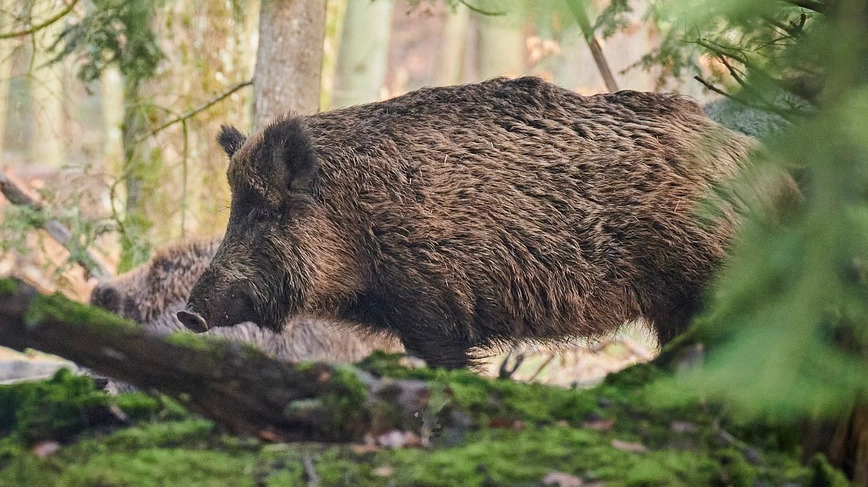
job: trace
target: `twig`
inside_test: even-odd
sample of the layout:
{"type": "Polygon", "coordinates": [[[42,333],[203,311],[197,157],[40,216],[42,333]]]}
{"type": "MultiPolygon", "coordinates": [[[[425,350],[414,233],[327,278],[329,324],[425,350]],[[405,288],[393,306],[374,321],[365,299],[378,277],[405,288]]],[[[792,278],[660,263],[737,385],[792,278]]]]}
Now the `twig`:
{"type": "Polygon", "coordinates": [[[549,357],[540,365],[537,369],[527,380],[527,382],[531,382],[536,379],[536,378],[555,358],[557,354],[555,353],[550,353],[549,357]]]}
{"type": "Polygon", "coordinates": [[[313,464],[312,456],[309,453],[305,453],[302,458],[302,462],[305,473],[307,478],[307,482],[309,486],[315,486],[319,485],[320,481],[313,464]]]}
{"type": "MultiPolygon", "coordinates": [[[[72,234],[68,228],[57,220],[52,219],[44,222],[43,227],[52,238],[70,251],[73,261],[83,268],[87,276],[92,276],[102,280],[110,278],[112,274],[86,249],[78,252],[71,246],[72,234]]],[[[14,205],[27,207],[39,212],[44,210],[44,206],[33,197],[29,195],[7,174],[0,172],[0,191],[14,205]]]]}
{"type": "Polygon", "coordinates": [[[608,90],[612,92],[618,91],[618,87],[598,40],[595,36],[585,9],[583,0],[567,0],[567,3],[581,30],[591,52],[595,62],[608,90]]]}
{"type": "Polygon", "coordinates": [[[185,121],[193,117],[230,96],[237,91],[253,84],[253,80],[249,80],[235,85],[225,92],[211,99],[167,122],[150,131],[150,133],[137,139],[136,143],[140,142],[145,139],[153,136],[171,126],[177,123],[185,121]]]}
{"type": "Polygon", "coordinates": [[[739,102],[748,106],[753,106],[745,100],[723,90],[715,86],[701,77],[697,75],[694,79],[704,85],[709,90],[721,95],[735,100],[739,102]]]}
{"type": "Polygon", "coordinates": [[[737,83],[743,87],[747,85],[738,72],[727,59],[726,55],[719,53],[715,55],[724,65],[728,70],[730,74],[735,80],[737,83]]]}
{"type": "Polygon", "coordinates": [[[510,350],[504,359],[499,368],[498,378],[503,379],[510,379],[521,365],[526,357],[522,352],[515,353],[515,361],[510,368],[508,364],[511,357],[512,359],[515,350],[510,350]]]}
{"type": "Polygon", "coordinates": [[[487,11],[473,5],[472,5],[465,0],[459,0],[458,3],[466,7],[473,12],[483,15],[488,16],[502,16],[506,14],[506,12],[487,11]]]}
{"type": "Polygon", "coordinates": [[[47,27],[56,22],[71,12],[79,0],[73,0],[64,9],[54,16],[37,25],[33,25],[26,29],[10,32],[0,33],[0,40],[26,36],[33,34],[47,27]]]}

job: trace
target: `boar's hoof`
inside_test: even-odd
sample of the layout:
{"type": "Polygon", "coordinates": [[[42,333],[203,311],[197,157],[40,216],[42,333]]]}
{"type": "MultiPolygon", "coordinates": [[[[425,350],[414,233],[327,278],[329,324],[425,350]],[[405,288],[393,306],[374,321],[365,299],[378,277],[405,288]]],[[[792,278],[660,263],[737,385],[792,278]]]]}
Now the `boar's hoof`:
{"type": "Polygon", "coordinates": [[[177,317],[182,324],[190,330],[197,333],[202,333],[208,331],[208,326],[204,318],[199,314],[194,311],[185,310],[177,311],[177,317]]]}

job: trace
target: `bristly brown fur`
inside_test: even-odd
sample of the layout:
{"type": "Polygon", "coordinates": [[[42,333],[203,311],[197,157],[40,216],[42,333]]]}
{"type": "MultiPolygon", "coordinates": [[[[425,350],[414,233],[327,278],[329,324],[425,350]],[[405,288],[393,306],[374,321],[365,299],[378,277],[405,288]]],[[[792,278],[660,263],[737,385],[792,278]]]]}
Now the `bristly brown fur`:
{"type": "Polygon", "coordinates": [[[720,263],[736,222],[733,208],[722,208],[713,221],[700,221],[695,214],[698,202],[735,173],[752,144],[745,138],[714,124],[691,100],[672,94],[624,92],[584,97],[532,77],[451,87],[422,89],[388,101],[279,120],[232,151],[228,173],[233,192],[232,210],[224,244],[191,296],[190,306],[213,327],[248,319],[270,328],[279,328],[287,316],[305,314],[350,320],[398,335],[408,349],[435,365],[453,367],[468,364],[468,348],[524,339],[548,340],[607,334],[633,318],[647,318],[663,342],[684,330],[696,309],[701,292],[720,263]]]}

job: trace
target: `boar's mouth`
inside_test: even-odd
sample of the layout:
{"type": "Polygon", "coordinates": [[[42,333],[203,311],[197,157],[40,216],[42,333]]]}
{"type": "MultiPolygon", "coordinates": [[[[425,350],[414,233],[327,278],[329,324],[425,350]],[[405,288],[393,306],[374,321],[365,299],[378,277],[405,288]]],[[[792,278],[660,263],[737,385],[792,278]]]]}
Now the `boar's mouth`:
{"type": "Polygon", "coordinates": [[[185,327],[194,332],[201,333],[220,327],[230,327],[245,322],[262,323],[261,317],[256,310],[252,297],[236,289],[218,298],[212,298],[201,300],[191,298],[184,309],[177,312],[176,317],[185,327]]]}
{"type": "Polygon", "coordinates": [[[209,327],[206,321],[202,315],[198,313],[189,306],[187,309],[178,311],[176,316],[183,325],[190,330],[196,333],[202,333],[208,331],[209,327]]]}

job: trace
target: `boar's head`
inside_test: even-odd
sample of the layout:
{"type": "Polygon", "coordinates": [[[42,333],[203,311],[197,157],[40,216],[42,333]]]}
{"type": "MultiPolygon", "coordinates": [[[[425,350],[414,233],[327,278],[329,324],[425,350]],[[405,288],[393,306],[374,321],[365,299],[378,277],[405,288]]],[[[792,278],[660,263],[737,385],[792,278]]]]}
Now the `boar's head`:
{"type": "Polygon", "coordinates": [[[228,226],[222,242],[207,269],[192,289],[186,309],[177,313],[178,319],[189,329],[199,332],[216,327],[230,326],[250,320],[264,328],[280,331],[287,317],[301,308],[311,287],[312,274],[317,270],[313,249],[318,245],[316,235],[330,233],[318,231],[317,212],[315,180],[318,164],[310,139],[305,136],[301,119],[288,118],[276,122],[258,134],[246,138],[235,128],[224,126],[217,140],[231,159],[227,173],[232,195],[228,226]]]}

